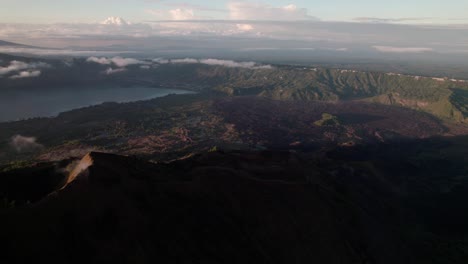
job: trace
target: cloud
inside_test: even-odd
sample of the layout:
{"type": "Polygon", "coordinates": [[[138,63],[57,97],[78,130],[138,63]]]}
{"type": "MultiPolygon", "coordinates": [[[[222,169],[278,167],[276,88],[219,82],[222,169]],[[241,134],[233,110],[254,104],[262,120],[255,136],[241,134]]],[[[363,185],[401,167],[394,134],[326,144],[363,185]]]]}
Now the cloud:
{"type": "Polygon", "coordinates": [[[112,35],[117,36],[146,37],[150,35],[154,35],[154,30],[150,25],[143,23],[132,24],[128,23],[120,26],[113,24],[89,23],[59,23],[55,24],[0,24],[0,39],[31,39],[30,43],[34,43],[34,45],[39,45],[49,47],[64,47],[60,46],[50,45],[49,43],[60,42],[63,38],[74,39],[75,41],[67,45],[76,45],[76,41],[79,37],[82,40],[92,36],[99,37],[112,35]]]}
{"type": "Polygon", "coordinates": [[[82,50],[60,49],[54,49],[32,48],[27,48],[8,46],[0,46],[0,53],[9,54],[29,54],[42,56],[63,55],[83,56],[102,55],[113,55],[125,53],[135,53],[132,51],[121,51],[117,52],[113,51],[102,51],[82,50]]]}
{"type": "Polygon", "coordinates": [[[100,23],[103,25],[123,26],[125,26],[132,25],[130,24],[132,23],[128,22],[122,18],[118,17],[110,17],[108,18],[102,22],[100,23]]]}
{"type": "Polygon", "coordinates": [[[99,57],[91,57],[86,60],[88,62],[93,62],[98,64],[107,65],[111,64],[111,60],[105,57],[97,58],[99,57]]]}
{"type": "Polygon", "coordinates": [[[168,64],[170,61],[168,59],[160,58],[156,58],[152,60],[154,62],[160,64],[168,64]]]}
{"type": "Polygon", "coordinates": [[[29,68],[29,66],[27,63],[19,61],[11,61],[9,66],[4,67],[0,67],[0,75],[5,75],[11,73],[9,72],[13,72],[29,68]]]}
{"type": "Polygon", "coordinates": [[[110,68],[107,69],[103,72],[108,75],[110,75],[118,73],[124,72],[127,70],[124,68],[118,68],[116,69],[110,68]]]}
{"type": "Polygon", "coordinates": [[[111,60],[116,66],[121,67],[125,67],[129,65],[136,65],[143,64],[147,64],[147,62],[131,58],[113,57],[111,60]]]}
{"type": "Polygon", "coordinates": [[[218,12],[224,13],[228,12],[226,9],[214,8],[206,6],[188,3],[184,2],[179,2],[171,3],[167,2],[169,3],[164,3],[165,6],[172,7],[187,9],[199,11],[218,12]]]}
{"type": "Polygon", "coordinates": [[[166,64],[170,63],[175,64],[202,64],[216,66],[221,66],[233,68],[237,68],[260,69],[270,69],[273,67],[270,65],[260,65],[254,62],[238,62],[230,60],[224,60],[208,58],[209,59],[200,59],[200,60],[192,58],[176,59],[172,59],[168,60],[159,58],[153,60],[153,62],[160,64],[166,64]]]}
{"type": "Polygon", "coordinates": [[[204,59],[200,60],[201,65],[202,64],[213,65],[217,65],[226,67],[237,68],[261,69],[270,69],[273,68],[269,65],[257,65],[257,63],[253,62],[237,62],[230,60],[209,59],[204,59]]]}
{"type": "Polygon", "coordinates": [[[143,61],[132,58],[128,58],[118,57],[119,56],[111,58],[101,57],[91,57],[86,60],[87,62],[91,62],[104,65],[109,65],[113,64],[121,68],[124,67],[131,65],[135,65],[148,64],[148,62],[143,61]]]}
{"type": "Polygon", "coordinates": [[[146,13],[150,14],[162,20],[189,20],[200,19],[200,18],[196,16],[194,11],[193,9],[181,8],[177,8],[175,9],[168,10],[164,10],[154,9],[146,10],[146,13]]]}
{"type": "Polygon", "coordinates": [[[43,145],[40,144],[36,142],[38,140],[34,137],[27,137],[19,135],[14,135],[10,140],[10,146],[15,149],[18,153],[26,152],[30,152],[37,151],[43,148],[43,145]]]}
{"type": "Polygon", "coordinates": [[[142,69],[149,69],[151,63],[132,58],[128,58],[118,57],[119,56],[111,58],[101,57],[89,57],[86,61],[88,62],[95,63],[103,65],[110,65],[115,66],[118,68],[108,67],[104,72],[103,70],[103,74],[110,75],[127,71],[126,67],[130,65],[140,65],[141,70],[142,69]]]}
{"type": "Polygon", "coordinates": [[[14,60],[12,61],[11,61],[9,65],[4,67],[0,67],[0,76],[18,72],[21,71],[18,75],[12,76],[13,79],[29,77],[34,77],[39,76],[41,72],[35,69],[38,69],[47,68],[51,67],[49,64],[41,62],[26,63],[21,61],[14,60]]]}
{"type": "Polygon", "coordinates": [[[170,62],[174,64],[193,64],[198,63],[200,62],[196,59],[190,58],[185,58],[183,59],[171,59],[170,62]]]}
{"type": "Polygon", "coordinates": [[[414,22],[421,22],[434,20],[434,18],[426,17],[418,17],[398,18],[388,18],[368,17],[358,17],[351,19],[354,21],[364,23],[393,23],[414,22]]]}
{"type": "Polygon", "coordinates": [[[177,8],[179,9],[170,10],[169,12],[173,20],[188,20],[193,19],[195,18],[194,11],[191,9],[183,9],[177,8]]]}
{"type": "Polygon", "coordinates": [[[380,52],[387,53],[419,53],[430,52],[434,51],[434,49],[426,47],[404,47],[384,46],[372,46],[372,48],[373,48],[380,52]]]}
{"type": "Polygon", "coordinates": [[[291,4],[286,6],[280,7],[275,7],[265,4],[256,3],[238,2],[230,2],[228,5],[228,9],[230,14],[230,18],[234,20],[261,20],[282,21],[313,20],[317,20],[317,18],[308,15],[308,10],[304,8],[299,8],[295,5],[291,4]]]}
{"type": "Polygon", "coordinates": [[[254,27],[250,24],[236,24],[237,29],[241,31],[250,31],[254,30],[254,27]]]}
{"type": "MultiPolygon", "coordinates": [[[[140,52],[148,54],[164,54],[168,57],[209,57],[209,51],[225,52],[232,51],[238,52],[249,49],[253,50],[257,48],[291,50],[315,47],[319,53],[319,47],[327,45],[332,48],[349,47],[348,53],[365,56],[375,56],[376,48],[371,47],[375,45],[386,47],[425,47],[434,49],[433,57],[439,54],[455,53],[465,54],[457,51],[467,49],[468,37],[465,33],[468,29],[468,25],[407,25],[392,23],[360,23],[315,21],[308,16],[307,19],[296,21],[285,20],[281,21],[261,20],[217,20],[147,21],[143,24],[134,24],[122,27],[97,24],[62,24],[38,25],[0,24],[0,39],[50,47],[72,47],[78,44],[82,47],[77,51],[64,48],[68,50],[18,50],[18,46],[14,51],[34,52],[36,54],[67,54],[81,56],[108,57],[118,56],[127,57],[132,55],[123,55],[131,46],[134,53],[140,52]],[[96,49],[86,47],[101,47],[102,52],[88,53],[79,50],[96,49]]],[[[283,9],[287,12],[296,12],[299,8],[291,6],[283,9]]],[[[246,13],[246,18],[254,18],[253,13],[246,13]]],[[[259,12],[260,18],[264,18],[263,11],[259,12]]],[[[387,51],[387,55],[396,54],[387,51]]],[[[5,48],[0,46],[0,53],[5,48]]],[[[411,50],[405,50],[409,55],[411,50]]],[[[166,16],[170,17],[166,9],[166,16]]]]}
{"type": "Polygon", "coordinates": [[[26,78],[37,77],[41,75],[41,71],[39,70],[35,70],[33,71],[21,71],[19,74],[11,76],[10,79],[17,79],[26,78]]]}

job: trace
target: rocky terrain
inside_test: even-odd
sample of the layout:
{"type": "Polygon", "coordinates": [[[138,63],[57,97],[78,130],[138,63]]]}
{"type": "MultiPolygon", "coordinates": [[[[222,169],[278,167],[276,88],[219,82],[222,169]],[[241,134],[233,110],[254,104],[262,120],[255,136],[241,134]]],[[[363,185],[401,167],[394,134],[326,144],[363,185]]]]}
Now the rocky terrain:
{"type": "Polygon", "coordinates": [[[329,151],[304,149],[289,151],[212,151],[168,163],[153,164],[137,158],[92,152],[79,159],[38,165],[32,168],[1,173],[2,189],[8,189],[16,204],[6,203],[0,213],[2,239],[0,259],[3,263],[41,261],[52,263],[110,262],[127,263],[169,262],[175,263],[465,263],[468,259],[468,230],[464,224],[468,218],[466,205],[468,141],[465,136],[445,139],[412,140],[365,145],[358,147],[340,147],[329,151]],[[4,179],[21,179],[21,185],[4,179]],[[23,187],[34,185],[29,191],[23,187]]]}
{"type": "Polygon", "coordinates": [[[76,82],[80,84],[116,82],[129,87],[142,81],[155,87],[180,87],[198,92],[130,103],[107,103],[62,113],[52,118],[37,118],[15,122],[0,123],[0,263],[26,263],[36,261],[51,263],[406,263],[468,263],[468,196],[467,86],[464,82],[382,73],[286,66],[251,68],[234,68],[195,64],[157,64],[143,72],[138,65],[130,66],[120,75],[109,77],[101,73],[108,66],[92,65],[82,59],[69,59],[67,68],[52,59],[37,79],[15,82],[6,78],[0,79],[3,89],[29,89],[76,82]]]}

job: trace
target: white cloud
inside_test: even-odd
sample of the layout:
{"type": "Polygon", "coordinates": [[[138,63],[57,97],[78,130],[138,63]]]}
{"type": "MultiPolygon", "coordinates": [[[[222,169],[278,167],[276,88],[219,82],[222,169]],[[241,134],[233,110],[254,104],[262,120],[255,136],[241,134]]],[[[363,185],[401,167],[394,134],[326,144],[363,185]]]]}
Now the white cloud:
{"type": "Polygon", "coordinates": [[[111,64],[111,60],[105,57],[97,58],[99,57],[91,57],[86,60],[88,62],[93,62],[99,64],[107,65],[111,64]]]}
{"type": "Polygon", "coordinates": [[[27,137],[19,135],[14,135],[10,140],[10,146],[14,148],[17,152],[21,153],[22,152],[30,152],[39,150],[43,148],[43,145],[37,143],[37,139],[34,137],[27,137]]]}
{"type": "Polygon", "coordinates": [[[256,3],[238,2],[230,2],[228,5],[228,9],[230,14],[230,18],[236,20],[258,20],[287,21],[306,20],[317,19],[307,14],[308,10],[304,8],[299,8],[296,6],[291,4],[286,6],[280,7],[276,7],[265,4],[256,3]]]}
{"type": "Polygon", "coordinates": [[[200,60],[192,58],[177,59],[173,59],[169,60],[161,58],[157,58],[152,61],[159,64],[166,64],[170,63],[175,64],[201,64],[217,66],[221,66],[233,68],[237,68],[260,69],[270,69],[273,67],[270,65],[260,65],[254,62],[238,62],[230,60],[224,60],[208,58],[209,59],[200,59],[200,60]]]}
{"type": "Polygon", "coordinates": [[[148,64],[148,62],[143,61],[132,58],[126,58],[118,57],[119,56],[111,58],[101,57],[91,57],[87,59],[87,62],[91,62],[104,65],[108,65],[113,64],[121,68],[126,66],[133,65],[148,64]]]}
{"type": "Polygon", "coordinates": [[[132,58],[131,58],[113,57],[111,60],[116,66],[121,67],[125,67],[129,65],[136,65],[143,64],[147,64],[147,62],[146,62],[132,58]]]}
{"type": "Polygon", "coordinates": [[[373,48],[380,52],[387,53],[421,53],[434,51],[434,49],[426,47],[403,47],[385,46],[372,46],[372,48],[373,48]]]}
{"type": "Polygon", "coordinates": [[[188,20],[193,19],[195,18],[194,11],[190,9],[183,9],[177,8],[179,9],[170,10],[169,12],[173,20],[188,20]]]}
{"type": "Polygon", "coordinates": [[[128,22],[122,18],[118,17],[110,17],[108,18],[102,22],[101,23],[102,25],[106,25],[123,26],[127,26],[132,24],[129,22],[128,22]]]}
{"type": "Polygon", "coordinates": [[[124,72],[127,70],[124,68],[118,68],[116,69],[110,68],[107,69],[103,72],[108,75],[119,73],[124,72]]]}
{"type": "Polygon", "coordinates": [[[168,64],[170,61],[168,59],[160,58],[156,58],[152,60],[154,62],[160,64],[168,64]]]}
{"type": "Polygon", "coordinates": [[[254,30],[254,27],[250,24],[236,24],[237,29],[241,31],[250,31],[254,30]]]}
{"type": "Polygon", "coordinates": [[[174,64],[193,64],[198,63],[200,62],[196,59],[190,58],[185,58],[183,59],[171,59],[170,62],[174,64]]]}
{"type": "Polygon", "coordinates": [[[6,75],[17,72],[22,71],[20,74],[10,77],[14,79],[18,78],[31,77],[35,77],[40,75],[40,71],[34,71],[37,69],[45,68],[49,68],[50,66],[49,64],[41,62],[25,63],[27,62],[18,61],[15,60],[11,61],[9,65],[4,67],[0,67],[0,78],[2,75],[6,75]],[[39,72],[39,74],[36,73],[39,72]]]}
{"type": "Polygon", "coordinates": [[[11,61],[9,66],[4,67],[0,67],[0,75],[5,75],[10,73],[11,72],[19,71],[20,70],[26,69],[30,66],[28,64],[20,61],[11,61]]]}
{"type": "Polygon", "coordinates": [[[10,79],[19,79],[26,78],[37,77],[41,75],[41,71],[39,70],[34,70],[32,71],[21,71],[19,74],[11,76],[10,79]]]}
{"type": "Polygon", "coordinates": [[[201,62],[199,63],[210,65],[216,65],[234,68],[239,68],[260,69],[270,69],[273,68],[269,65],[257,65],[257,63],[253,62],[237,62],[230,60],[209,59],[204,59],[199,61],[201,62]]]}

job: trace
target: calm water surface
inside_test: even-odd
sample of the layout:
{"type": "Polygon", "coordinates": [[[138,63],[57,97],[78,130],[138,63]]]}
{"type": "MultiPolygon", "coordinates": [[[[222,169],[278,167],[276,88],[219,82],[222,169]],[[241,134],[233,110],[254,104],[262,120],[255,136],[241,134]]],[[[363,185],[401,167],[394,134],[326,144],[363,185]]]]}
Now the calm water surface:
{"type": "Polygon", "coordinates": [[[70,87],[56,88],[51,90],[33,91],[24,91],[18,90],[0,91],[0,122],[11,121],[37,117],[48,117],[55,116],[62,112],[93,105],[100,104],[104,102],[130,102],[161,97],[171,94],[182,94],[193,93],[189,91],[171,89],[157,88],[141,86],[124,87],[114,86],[103,86],[89,87],[84,88],[78,87],[70,87]]]}

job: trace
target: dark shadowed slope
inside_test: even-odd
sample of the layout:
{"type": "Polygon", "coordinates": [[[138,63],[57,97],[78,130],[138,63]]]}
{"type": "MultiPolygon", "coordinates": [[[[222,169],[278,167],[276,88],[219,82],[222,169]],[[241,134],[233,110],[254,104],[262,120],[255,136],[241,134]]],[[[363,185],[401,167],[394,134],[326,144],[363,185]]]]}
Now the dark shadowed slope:
{"type": "Polygon", "coordinates": [[[24,47],[27,45],[24,45],[16,43],[6,41],[0,40],[0,46],[20,46],[24,47]]]}
{"type": "Polygon", "coordinates": [[[167,164],[151,164],[138,159],[108,154],[92,153],[85,156],[57,186],[59,190],[37,203],[3,211],[0,216],[1,247],[4,252],[0,257],[2,263],[44,261],[52,263],[307,263],[466,263],[468,256],[465,243],[468,232],[462,223],[468,221],[466,191],[468,183],[463,175],[466,171],[466,143],[466,138],[436,139],[341,149],[329,152],[297,153],[286,151],[240,152],[211,152],[167,164]],[[446,171],[437,170],[442,164],[446,171]]]}

